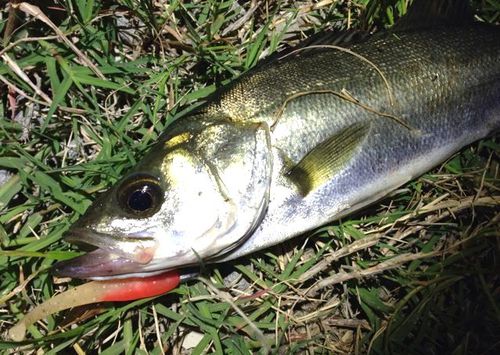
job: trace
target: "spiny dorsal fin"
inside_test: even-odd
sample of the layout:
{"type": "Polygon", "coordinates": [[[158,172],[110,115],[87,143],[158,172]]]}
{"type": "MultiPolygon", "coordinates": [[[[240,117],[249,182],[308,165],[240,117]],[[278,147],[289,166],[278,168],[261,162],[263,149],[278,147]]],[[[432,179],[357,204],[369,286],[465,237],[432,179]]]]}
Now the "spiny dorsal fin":
{"type": "Polygon", "coordinates": [[[402,31],[425,28],[440,25],[458,25],[467,24],[473,22],[473,13],[470,7],[468,0],[414,0],[407,13],[393,28],[398,31],[402,31]]]}
{"type": "Polygon", "coordinates": [[[265,59],[259,61],[257,65],[253,68],[257,69],[274,63],[284,59],[289,59],[297,56],[312,55],[327,50],[331,50],[331,46],[338,46],[345,47],[363,42],[370,37],[370,32],[359,30],[345,30],[341,31],[335,30],[325,30],[311,36],[292,47],[275,52],[265,59]]]}
{"type": "Polygon", "coordinates": [[[286,175],[298,188],[301,194],[304,196],[313,191],[331,179],[351,160],[364,140],[368,133],[370,127],[370,123],[355,123],[343,129],[339,132],[333,135],[318,145],[313,149],[296,165],[290,169],[286,175]]]}

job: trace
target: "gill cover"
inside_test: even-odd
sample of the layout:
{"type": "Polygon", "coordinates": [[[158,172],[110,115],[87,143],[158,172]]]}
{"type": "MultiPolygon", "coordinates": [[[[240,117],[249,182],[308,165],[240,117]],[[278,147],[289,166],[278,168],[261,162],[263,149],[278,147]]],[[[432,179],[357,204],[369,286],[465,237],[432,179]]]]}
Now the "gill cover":
{"type": "MultiPolygon", "coordinates": [[[[162,167],[162,172],[171,188],[166,194],[165,206],[173,202],[178,208],[171,210],[171,235],[178,238],[173,244],[179,245],[178,256],[189,255],[187,264],[196,263],[200,257],[204,259],[213,258],[230,250],[241,243],[253,230],[263,218],[269,201],[269,190],[271,182],[272,158],[268,125],[261,123],[248,123],[224,121],[220,121],[209,124],[203,123],[199,130],[195,127],[202,122],[196,122],[185,130],[178,132],[174,131],[165,141],[164,145],[169,152],[165,157],[162,167]],[[191,244],[185,245],[188,240],[191,244]]],[[[172,244],[163,243],[159,246],[160,254],[167,255],[172,244]]],[[[180,264],[172,260],[172,267],[180,264]]]]}
{"type": "Polygon", "coordinates": [[[196,116],[175,123],[134,169],[95,202],[66,235],[66,241],[96,246],[96,250],[74,259],[57,264],[55,270],[58,275],[95,279],[115,276],[148,274],[152,272],[196,264],[202,259],[216,258],[240,244],[253,230],[263,218],[268,204],[272,165],[269,130],[265,123],[246,123],[223,120],[209,120],[196,116]]]}

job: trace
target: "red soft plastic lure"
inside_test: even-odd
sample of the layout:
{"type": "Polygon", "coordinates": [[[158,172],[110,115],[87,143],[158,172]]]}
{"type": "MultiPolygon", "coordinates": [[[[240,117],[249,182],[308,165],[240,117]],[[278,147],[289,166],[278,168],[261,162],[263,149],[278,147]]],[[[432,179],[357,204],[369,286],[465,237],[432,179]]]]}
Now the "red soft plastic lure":
{"type": "Polygon", "coordinates": [[[139,277],[98,281],[92,281],[67,290],[49,299],[43,303],[37,306],[13,327],[9,331],[9,335],[12,340],[19,341],[23,340],[25,336],[26,328],[37,321],[62,310],[88,304],[100,302],[123,301],[128,301],[161,295],[177,287],[180,282],[180,274],[176,271],[169,271],[164,273],[142,278],[139,277]]]}
{"type": "Polygon", "coordinates": [[[140,277],[118,280],[94,281],[102,284],[103,293],[101,299],[97,302],[118,301],[128,301],[161,295],[177,287],[180,282],[180,277],[178,273],[174,271],[171,271],[145,278],[138,278],[140,277]]]}

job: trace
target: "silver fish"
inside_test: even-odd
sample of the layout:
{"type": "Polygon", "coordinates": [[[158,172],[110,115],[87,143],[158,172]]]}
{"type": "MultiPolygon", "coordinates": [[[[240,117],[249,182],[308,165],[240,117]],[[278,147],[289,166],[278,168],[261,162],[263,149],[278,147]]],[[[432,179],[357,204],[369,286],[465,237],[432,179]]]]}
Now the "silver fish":
{"type": "Polygon", "coordinates": [[[205,263],[230,260],[279,243],[364,207],[442,162],[463,147],[486,136],[500,127],[500,27],[471,22],[456,14],[454,18],[436,25],[427,16],[415,26],[408,17],[399,28],[364,39],[357,43],[300,50],[256,68],[219,91],[195,113],[173,123],[139,164],[119,182],[97,200],[67,234],[66,241],[96,246],[96,250],[74,259],[60,263],[54,268],[58,275],[86,278],[130,277],[205,263]]]}

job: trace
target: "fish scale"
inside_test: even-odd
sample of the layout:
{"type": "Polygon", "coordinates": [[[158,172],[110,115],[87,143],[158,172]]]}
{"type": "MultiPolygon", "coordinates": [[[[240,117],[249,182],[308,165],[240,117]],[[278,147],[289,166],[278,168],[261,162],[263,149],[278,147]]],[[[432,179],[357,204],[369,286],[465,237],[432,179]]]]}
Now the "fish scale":
{"type": "MultiPolygon", "coordinates": [[[[380,68],[388,80],[395,104],[389,107],[386,89],[377,71],[353,57],[348,66],[337,65],[315,82],[324,83],[330,75],[335,78],[326,88],[339,92],[346,88],[361,102],[383,113],[388,109],[419,131],[411,131],[389,118],[379,116],[331,94],[304,95],[289,104],[273,130],[273,143],[284,154],[296,162],[323,140],[354,122],[366,121],[371,123],[371,130],[357,156],[338,174],[304,199],[293,194],[271,197],[267,216],[249,240],[225,259],[233,259],[253,251],[265,248],[321,225],[327,221],[341,217],[374,201],[406,182],[430,169],[464,146],[489,134],[500,126],[500,117],[494,113],[500,105],[500,30],[476,24],[465,28],[443,28],[391,36],[351,47],[352,51],[364,56],[380,68]],[[351,74],[355,65],[358,70],[356,76],[351,74]],[[441,54],[435,55],[438,47],[441,54]]],[[[350,55],[333,49],[322,54],[322,58],[308,57],[303,61],[314,63],[322,71],[326,56],[330,63],[344,63],[350,55]]],[[[288,70],[284,64],[281,76],[287,76],[288,70]]],[[[263,95],[260,102],[269,100],[267,95],[263,95]]],[[[285,186],[291,183],[282,179],[280,183],[285,186]]]]}

